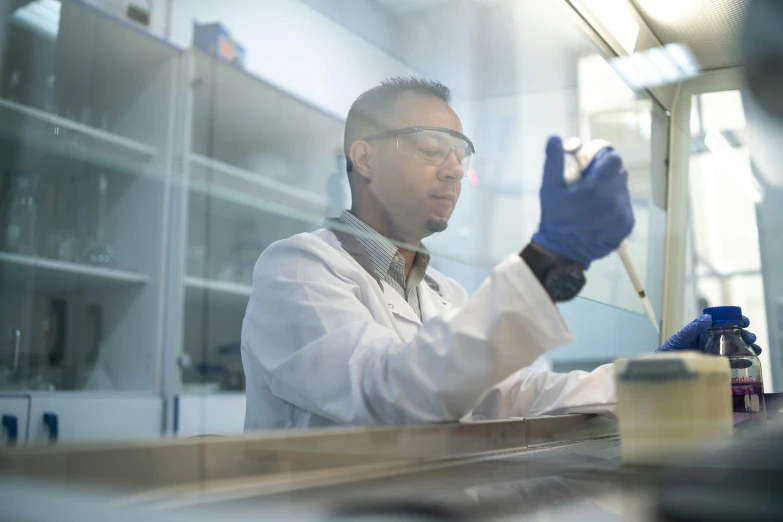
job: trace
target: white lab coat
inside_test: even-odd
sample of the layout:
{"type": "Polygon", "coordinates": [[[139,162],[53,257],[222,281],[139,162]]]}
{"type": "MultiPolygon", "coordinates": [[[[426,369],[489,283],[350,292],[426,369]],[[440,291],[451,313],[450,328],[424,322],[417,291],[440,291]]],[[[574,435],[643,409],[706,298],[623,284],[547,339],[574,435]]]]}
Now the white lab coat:
{"type": "Polygon", "coordinates": [[[614,412],[615,402],[612,364],[588,372],[557,374],[528,367],[541,355],[573,339],[555,305],[525,263],[515,253],[497,267],[471,298],[457,282],[430,268],[418,288],[422,320],[396,291],[370,274],[330,230],[323,229],[278,241],[265,250],[254,267],[253,288],[242,327],[242,354],[247,391],[246,430],[346,425],[403,424],[516,417],[583,412],[614,412]]]}

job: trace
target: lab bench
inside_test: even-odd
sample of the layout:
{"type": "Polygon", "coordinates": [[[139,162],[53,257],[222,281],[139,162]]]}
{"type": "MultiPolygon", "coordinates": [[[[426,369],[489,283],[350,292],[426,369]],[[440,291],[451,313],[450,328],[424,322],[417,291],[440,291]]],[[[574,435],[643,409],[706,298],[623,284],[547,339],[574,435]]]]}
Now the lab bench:
{"type": "MultiPolygon", "coordinates": [[[[774,485],[769,478],[783,473],[783,461],[777,449],[783,436],[782,425],[772,426],[751,442],[741,438],[719,455],[697,455],[674,464],[655,466],[623,465],[616,422],[592,415],[570,415],[478,423],[292,431],[233,437],[210,437],[123,445],[75,446],[68,448],[29,448],[0,454],[0,477],[13,475],[14,483],[0,488],[0,515],[44,522],[53,518],[53,511],[34,499],[54,498],[71,509],[80,502],[82,520],[89,522],[116,510],[117,517],[145,513],[161,521],[186,519],[279,520],[484,520],[686,520],[677,517],[695,505],[707,509],[699,495],[720,486],[731,472],[743,480],[749,470],[758,476],[745,500],[762,498],[774,485]],[[736,458],[739,454],[754,455],[744,463],[749,469],[741,469],[736,458]],[[678,497],[677,491],[692,491],[691,498],[678,497]],[[671,518],[660,517],[665,510],[671,518]]],[[[772,512],[780,507],[774,503],[761,506],[757,520],[772,512]]]]}
{"type": "Polygon", "coordinates": [[[568,415],[562,416],[487,422],[390,427],[347,428],[261,432],[238,437],[204,436],[168,440],[81,444],[19,448],[0,452],[0,475],[96,488],[108,487],[123,491],[128,499],[146,505],[187,501],[196,490],[202,503],[224,502],[227,491],[232,499],[244,501],[286,491],[290,493],[352,482],[407,476],[411,472],[444,472],[453,466],[525,452],[536,453],[539,449],[592,441],[596,448],[612,449],[617,439],[617,426],[614,421],[595,415],[568,415]]]}

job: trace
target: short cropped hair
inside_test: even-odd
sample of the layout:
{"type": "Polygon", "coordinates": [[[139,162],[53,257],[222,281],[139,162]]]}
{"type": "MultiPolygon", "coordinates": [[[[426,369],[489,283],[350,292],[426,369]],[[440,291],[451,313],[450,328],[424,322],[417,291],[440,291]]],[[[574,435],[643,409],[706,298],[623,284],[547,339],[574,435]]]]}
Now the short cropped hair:
{"type": "Polygon", "coordinates": [[[349,155],[350,149],[353,143],[371,135],[389,130],[386,123],[390,117],[389,109],[402,94],[411,92],[440,99],[447,104],[451,104],[451,90],[440,82],[412,76],[410,77],[392,77],[382,81],[378,86],[374,87],[363,93],[354,101],[348,113],[346,120],[344,140],[344,153],[347,159],[347,171],[351,173],[352,165],[349,155]]]}

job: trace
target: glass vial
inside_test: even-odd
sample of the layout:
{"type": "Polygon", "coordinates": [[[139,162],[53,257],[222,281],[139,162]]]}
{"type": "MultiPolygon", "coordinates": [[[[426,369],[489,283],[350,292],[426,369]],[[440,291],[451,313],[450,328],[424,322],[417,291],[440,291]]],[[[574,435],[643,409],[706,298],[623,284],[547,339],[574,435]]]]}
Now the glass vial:
{"type": "Polygon", "coordinates": [[[4,247],[9,251],[22,254],[33,255],[37,253],[36,243],[37,239],[36,235],[38,206],[36,201],[32,176],[26,171],[16,171],[13,176],[10,198],[7,206],[7,210],[4,247]]]}

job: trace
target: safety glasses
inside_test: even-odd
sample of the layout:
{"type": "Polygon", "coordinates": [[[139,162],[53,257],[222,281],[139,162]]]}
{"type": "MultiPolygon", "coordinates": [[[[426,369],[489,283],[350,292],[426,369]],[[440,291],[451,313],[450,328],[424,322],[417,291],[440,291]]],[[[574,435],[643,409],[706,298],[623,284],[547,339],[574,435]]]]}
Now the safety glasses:
{"type": "Polygon", "coordinates": [[[397,150],[404,155],[426,163],[438,166],[442,165],[453,152],[462,166],[463,176],[469,172],[475,152],[474,144],[464,135],[454,130],[439,127],[417,126],[388,131],[367,137],[362,141],[371,141],[392,138],[396,138],[397,150]]]}

